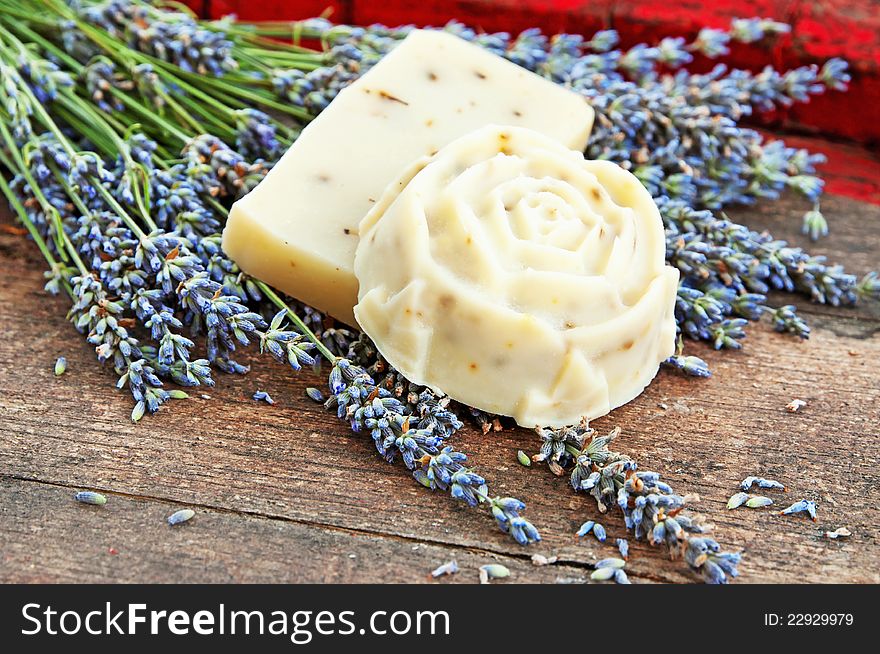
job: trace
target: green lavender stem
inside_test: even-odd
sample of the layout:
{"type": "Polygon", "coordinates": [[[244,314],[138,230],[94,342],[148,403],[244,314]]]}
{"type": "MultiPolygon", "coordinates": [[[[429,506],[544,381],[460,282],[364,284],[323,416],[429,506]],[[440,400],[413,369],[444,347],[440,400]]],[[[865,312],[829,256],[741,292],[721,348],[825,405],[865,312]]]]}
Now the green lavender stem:
{"type": "Polygon", "coordinates": [[[284,310],[297,329],[310,340],[321,354],[328,362],[333,363],[339,360],[339,357],[333,354],[295,312],[293,312],[290,308],[271,287],[259,280],[254,280],[260,289],[279,309],[284,310]]]}

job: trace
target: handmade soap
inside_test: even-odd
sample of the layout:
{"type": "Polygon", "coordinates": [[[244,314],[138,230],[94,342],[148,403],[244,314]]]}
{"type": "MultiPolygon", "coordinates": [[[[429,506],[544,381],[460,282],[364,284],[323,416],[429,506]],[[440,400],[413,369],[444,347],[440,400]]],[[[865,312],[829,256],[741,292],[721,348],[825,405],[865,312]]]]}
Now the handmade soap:
{"type": "Polygon", "coordinates": [[[362,222],[354,269],[361,287],[355,318],[390,363],[411,381],[428,386],[470,406],[513,417],[523,426],[560,426],[598,417],[638,396],[655,375],[661,362],[673,354],[676,330],[673,314],[679,271],[665,264],[664,226],[654,201],[635,176],[611,162],[584,160],[583,155],[538,132],[520,127],[487,126],[460,138],[413,165],[386,191],[362,222]]]}
{"type": "Polygon", "coordinates": [[[256,189],[234,204],[223,234],[223,249],[244,271],[341,320],[352,324],[352,308],[357,300],[357,282],[352,269],[358,238],[358,224],[387,186],[411,161],[437,150],[459,136],[490,123],[498,122],[531,127],[574,149],[584,149],[592,125],[593,111],[581,96],[446,32],[416,30],[361,78],[342,91],[305,130],[256,189]]]}

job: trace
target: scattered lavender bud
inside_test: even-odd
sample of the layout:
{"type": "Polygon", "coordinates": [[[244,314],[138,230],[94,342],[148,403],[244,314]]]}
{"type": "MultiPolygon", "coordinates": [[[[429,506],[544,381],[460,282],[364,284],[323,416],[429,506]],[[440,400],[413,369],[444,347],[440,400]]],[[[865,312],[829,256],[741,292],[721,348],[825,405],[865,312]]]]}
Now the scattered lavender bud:
{"type": "Polygon", "coordinates": [[[815,502],[803,499],[794,503],[780,512],[780,515],[790,515],[805,512],[809,515],[812,521],[817,522],[817,506],[815,502]]]}
{"type": "Polygon", "coordinates": [[[67,366],[67,359],[63,356],[57,357],[54,367],[54,376],[60,376],[66,372],[67,366]]]}
{"type": "Polygon", "coordinates": [[[593,533],[597,540],[601,542],[605,542],[607,536],[605,528],[597,522],[593,528],[593,533]]]}
{"type": "Polygon", "coordinates": [[[785,490],[785,486],[781,483],[775,480],[756,477],[748,477],[741,483],[741,487],[745,490],[747,490],[754,484],[763,489],[785,490]],[[747,487],[746,482],[751,480],[751,483],[747,487]]]}
{"type": "Polygon", "coordinates": [[[785,490],[785,486],[776,480],[762,478],[755,476],[748,476],[741,482],[740,486],[743,491],[749,491],[753,485],[757,485],[760,488],[766,489],[785,490]]]}
{"type": "Polygon", "coordinates": [[[617,538],[615,542],[616,542],[619,552],[621,556],[624,560],[628,559],[629,547],[628,541],[623,538],[617,538]]]}
{"type": "Polygon", "coordinates": [[[510,576],[510,571],[506,566],[499,564],[487,564],[480,567],[480,577],[481,583],[488,583],[490,579],[496,579],[505,578],[510,576]]]}
{"type": "Polygon", "coordinates": [[[727,504],[727,508],[731,510],[738,508],[744,504],[748,501],[750,496],[744,492],[738,492],[729,498],[727,504]]]}
{"type": "Polygon", "coordinates": [[[691,376],[706,378],[711,377],[711,372],[704,360],[696,356],[674,355],[665,361],[665,365],[678,369],[691,376]]]}
{"type": "Polygon", "coordinates": [[[625,568],[626,563],[623,559],[617,558],[606,558],[596,562],[593,565],[594,569],[608,568],[608,567],[617,569],[618,568],[625,568]]]}
{"type": "Polygon", "coordinates": [[[313,387],[309,387],[305,389],[306,395],[311,399],[318,403],[322,403],[326,400],[323,394],[319,389],[313,387]]]}
{"type": "Polygon", "coordinates": [[[590,579],[594,581],[608,581],[612,579],[615,575],[616,569],[612,567],[606,567],[604,568],[600,568],[593,571],[590,576],[590,579]]]}
{"type": "Polygon", "coordinates": [[[510,576],[510,572],[508,568],[501,564],[487,564],[480,567],[486,571],[491,579],[499,578],[504,578],[510,576]]]}
{"type": "Polygon", "coordinates": [[[824,535],[825,537],[834,540],[843,537],[848,537],[852,535],[852,533],[849,529],[845,527],[841,527],[833,531],[826,531],[824,535]]]}
{"type": "Polygon", "coordinates": [[[625,585],[631,584],[626,573],[623,569],[616,569],[614,573],[614,579],[615,583],[625,585]]]}
{"type": "Polygon", "coordinates": [[[167,521],[169,525],[174,526],[188,521],[195,516],[195,512],[191,509],[182,509],[168,516],[167,521]]]}
{"type": "Polygon", "coordinates": [[[435,568],[431,573],[431,576],[435,578],[442,576],[455,574],[460,570],[456,560],[453,559],[435,568]]]}
{"type": "Polygon", "coordinates": [[[518,462],[522,465],[526,467],[531,467],[531,460],[529,456],[525,454],[521,449],[517,453],[518,462]]]}
{"type": "Polygon", "coordinates": [[[138,401],[132,410],[130,418],[132,422],[136,423],[144,416],[146,409],[146,405],[144,401],[138,401]]]}
{"type": "Polygon", "coordinates": [[[550,565],[554,563],[559,559],[556,555],[548,557],[537,553],[532,555],[531,560],[532,564],[537,566],[541,566],[550,565]]]}
{"type": "Polygon", "coordinates": [[[588,520],[582,524],[576,533],[576,537],[581,538],[592,532],[593,528],[596,524],[593,520],[588,520]]]}
{"type": "Polygon", "coordinates": [[[267,392],[263,391],[256,391],[253,396],[253,399],[257,401],[264,401],[268,404],[273,405],[276,403],[272,398],[267,392]]]}
{"type": "Polygon", "coordinates": [[[788,412],[794,413],[799,411],[802,407],[806,406],[806,402],[800,399],[795,399],[790,402],[785,407],[788,412]]]}
{"type": "Polygon", "coordinates": [[[107,504],[107,499],[103,494],[91,491],[79,491],[74,496],[75,500],[82,503],[101,506],[107,504]]]}
{"type": "MultiPolygon", "coordinates": [[[[820,237],[827,236],[829,232],[827,220],[817,207],[806,213],[803,218],[802,233],[809,236],[812,241],[817,241],[820,237]]],[[[811,180],[817,180],[820,185],[818,191],[812,191],[800,189],[805,195],[809,195],[813,193],[821,193],[821,188],[822,181],[812,176],[811,180]]],[[[797,182],[792,181],[796,178],[791,178],[790,183],[793,187],[797,182]]]]}
{"type": "Polygon", "coordinates": [[[763,496],[752,495],[748,497],[747,501],[745,502],[745,506],[752,508],[759,508],[767,506],[773,504],[773,499],[763,496]]]}

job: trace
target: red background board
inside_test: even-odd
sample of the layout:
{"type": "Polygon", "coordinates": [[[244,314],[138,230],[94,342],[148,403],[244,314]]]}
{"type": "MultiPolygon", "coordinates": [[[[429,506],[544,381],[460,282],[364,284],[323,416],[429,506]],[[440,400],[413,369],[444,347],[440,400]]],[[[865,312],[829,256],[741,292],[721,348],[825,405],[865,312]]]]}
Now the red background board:
{"type": "MultiPolygon", "coordinates": [[[[761,123],[777,126],[796,127],[870,143],[880,142],[880,3],[875,0],[732,0],[659,2],[655,0],[456,0],[441,2],[342,0],[191,0],[188,4],[203,15],[216,18],[231,13],[245,20],[292,20],[314,16],[329,10],[331,19],[337,22],[432,25],[441,25],[454,18],[480,30],[517,32],[536,25],[548,33],[563,31],[586,34],[609,26],[619,31],[624,47],[641,42],[655,43],[664,36],[693,37],[702,26],[726,27],[734,17],[769,17],[792,24],[792,34],[775,40],[772,44],[735,44],[727,61],[734,66],[758,71],[769,62],[778,68],[819,63],[832,56],[845,57],[851,64],[853,81],[847,94],[832,92],[801,105],[762,118],[761,123]]],[[[695,69],[707,69],[712,62],[696,61],[695,69]]]]}

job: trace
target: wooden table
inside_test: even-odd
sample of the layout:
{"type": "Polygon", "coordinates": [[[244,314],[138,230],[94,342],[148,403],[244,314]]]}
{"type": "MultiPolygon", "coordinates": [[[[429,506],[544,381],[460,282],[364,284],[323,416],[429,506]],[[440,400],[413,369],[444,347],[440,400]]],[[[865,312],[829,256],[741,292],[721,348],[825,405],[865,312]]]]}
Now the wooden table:
{"type": "MultiPolygon", "coordinates": [[[[483,435],[470,424],[455,439],[499,493],[516,495],[528,503],[527,515],[541,530],[544,541],[524,549],[499,532],[490,516],[416,485],[402,464],[389,465],[377,456],[368,437],[357,435],[304,396],[304,387],[325,382],[308,371],[298,375],[255,353],[242,357],[254,367],[248,376],[220,376],[218,387],[171,404],[135,425],[130,422],[131,398],[114,388],[115,376],[97,365],[93,351],[65,320],[67,301],[42,292],[42,267],[36,247],[8,230],[12,218],[3,212],[0,241],[0,582],[425,582],[431,569],[454,557],[463,570],[442,582],[475,582],[479,565],[496,560],[511,568],[513,582],[548,582],[587,578],[591,561],[614,554],[613,545],[575,541],[574,532],[584,520],[599,518],[594,503],[542,468],[525,469],[516,462],[516,450],[536,451],[536,434],[519,429],[483,435]],[[81,506],[72,499],[78,489],[98,489],[110,498],[104,507],[81,506]],[[164,517],[186,506],[198,515],[184,526],[168,527],[164,517]],[[533,552],[559,556],[557,564],[538,568],[529,562],[533,552]],[[278,403],[274,407],[250,399],[256,389],[268,390],[278,403]],[[60,354],[68,357],[68,373],[54,378],[53,363],[60,354]]],[[[767,325],[752,326],[742,352],[717,352],[690,342],[687,349],[707,359],[715,374],[710,380],[693,380],[664,369],[640,398],[593,424],[597,429],[624,428],[617,448],[664,475],[678,492],[700,494],[694,507],[715,524],[714,536],[728,549],[743,550],[742,582],[880,582],[878,462],[880,458],[880,308],[876,305],[840,310],[799,302],[814,331],[807,343],[774,333],[767,325]],[[726,511],[725,502],[748,474],[782,480],[791,492],[772,494],[780,508],[804,496],[820,504],[817,524],[801,516],[781,517],[773,509],[726,511]],[[846,525],[853,537],[835,541],[822,534],[846,525]],[[799,413],[788,413],[784,406],[797,397],[808,403],[799,413]]],[[[814,248],[859,274],[880,267],[880,207],[832,195],[823,205],[833,233],[814,248]]],[[[696,579],[682,563],[643,543],[632,543],[628,573],[635,582],[687,582],[696,579]]],[[[790,198],[731,215],[800,245],[806,242],[798,233],[804,202],[790,198]]],[[[602,518],[612,539],[626,534],[619,514],[602,518]]]]}

